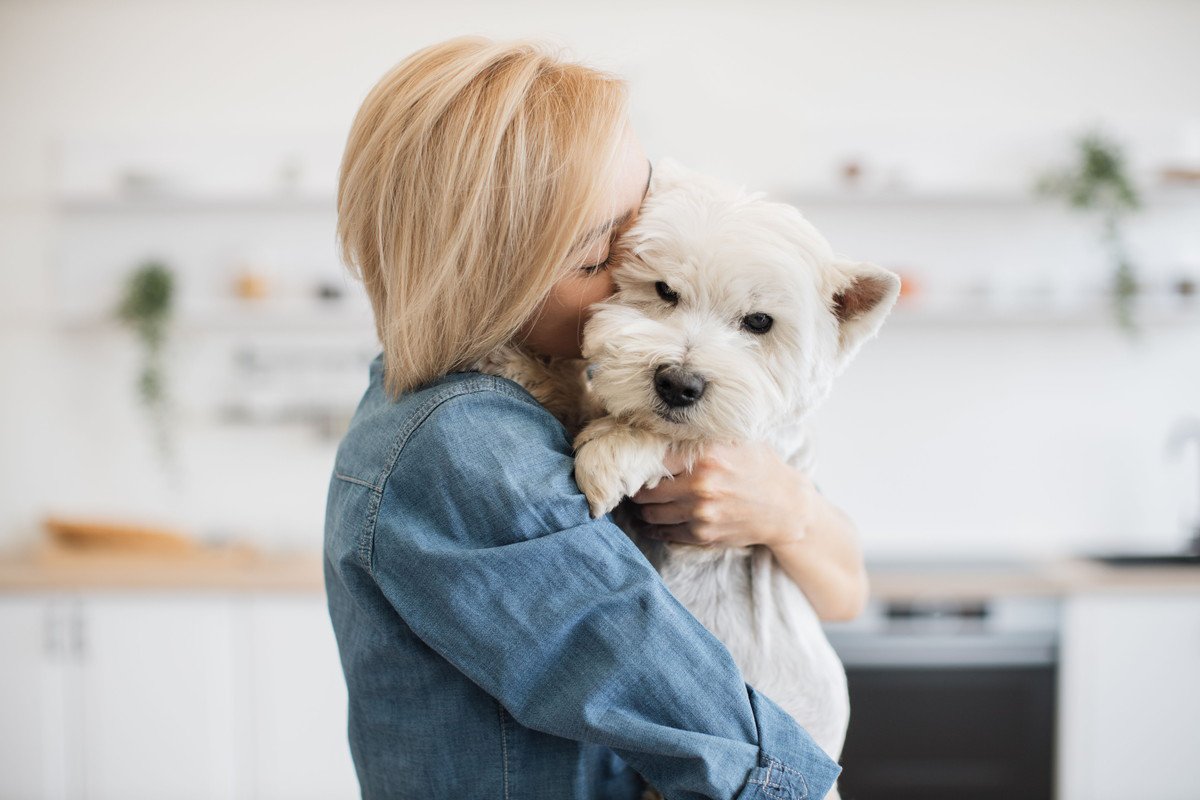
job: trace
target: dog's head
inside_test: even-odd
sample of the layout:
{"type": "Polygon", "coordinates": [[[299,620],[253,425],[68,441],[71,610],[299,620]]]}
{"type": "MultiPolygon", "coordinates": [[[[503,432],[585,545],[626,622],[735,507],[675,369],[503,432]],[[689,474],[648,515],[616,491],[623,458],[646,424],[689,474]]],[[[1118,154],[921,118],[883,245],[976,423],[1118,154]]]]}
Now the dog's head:
{"type": "Polygon", "coordinates": [[[874,265],[836,258],[829,244],[795,208],[750,194],[665,160],[655,165],[652,185],[637,222],[615,245],[614,275],[617,291],[607,302],[594,305],[584,332],[582,354],[593,366],[592,387],[609,412],[673,438],[759,438],[780,424],[800,419],[825,399],[834,381],[865,341],[874,336],[899,295],[900,280],[894,273],[874,265]]]}

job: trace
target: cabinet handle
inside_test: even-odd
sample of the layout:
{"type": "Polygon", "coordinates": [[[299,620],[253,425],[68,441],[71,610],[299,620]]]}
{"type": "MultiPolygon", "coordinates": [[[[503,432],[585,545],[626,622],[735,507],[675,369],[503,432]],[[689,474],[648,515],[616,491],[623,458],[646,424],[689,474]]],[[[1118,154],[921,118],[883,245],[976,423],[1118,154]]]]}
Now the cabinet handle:
{"type": "Polygon", "coordinates": [[[62,646],[61,632],[62,616],[57,604],[51,602],[47,607],[43,622],[43,652],[50,658],[56,658],[61,654],[62,646]]]}
{"type": "Polygon", "coordinates": [[[82,603],[77,600],[71,607],[71,653],[77,661],[82,661],[86,655],[87,650],[86,646],[85,625],[82,603]]]}

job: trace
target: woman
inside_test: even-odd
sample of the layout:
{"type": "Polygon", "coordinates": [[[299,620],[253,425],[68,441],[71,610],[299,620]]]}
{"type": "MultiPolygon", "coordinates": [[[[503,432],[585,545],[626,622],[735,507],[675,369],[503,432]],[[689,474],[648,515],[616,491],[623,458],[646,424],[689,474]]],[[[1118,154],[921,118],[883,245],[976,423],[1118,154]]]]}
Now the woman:
{"type": "MultiPolygon", "coordinates": [[[[677,602],[630,539],[607,517],[594,521],[572,477],[572,449],[563,425],[520,385],[470,368],[500,345],[515,344],[542,358],[577,358],[589,306],[614,292],[607,262],[610,243],[635,219],[649,182],[650,166],[627,120],[625,85],[608,74],[561,60],[536,45],[463,38],[426,48],[396,66],[370,91],[352,126],[340,173],[338,231],[345,261],[366,284],[383,350],[371,366],[369,386],[338,452],[326,510],[325,573],[329,604],[349,691],[349,738],[364,797],[636,798],[647,781],[671,798],[823,797],[840,769],[780,707],[746,684],[725,647],[677,602]]],[[[864,603],[866,583],[851,522],[765,446],[714,448],[695,470],[634,496],[648,533],[705,545],[768,544],[825,619],[852,617],[864,603]]]]}

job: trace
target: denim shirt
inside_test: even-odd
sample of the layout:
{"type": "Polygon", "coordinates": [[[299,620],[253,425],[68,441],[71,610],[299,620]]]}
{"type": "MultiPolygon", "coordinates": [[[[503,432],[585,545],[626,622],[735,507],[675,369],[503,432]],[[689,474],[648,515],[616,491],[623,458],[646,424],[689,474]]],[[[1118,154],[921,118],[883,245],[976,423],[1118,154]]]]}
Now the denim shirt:
{"type": "Polygon", "coordinates": [[[675,599],[651,565],[610,516],[594,520],[573,478],[573,449],[562,424],[516,382],[479,372],[451,372],[392,401],[385,395],[381,355],[370,366],[370,382],[337,453],[326,512],[324,571],[329,607],[349,693],[349,742],[364,798],[493,798],[509,800],[637,800],[647,780],[671,800],[706,798],[793,800],[825,797],[841,769],[780,706],[745,683],[727,648],[675,599]]]}

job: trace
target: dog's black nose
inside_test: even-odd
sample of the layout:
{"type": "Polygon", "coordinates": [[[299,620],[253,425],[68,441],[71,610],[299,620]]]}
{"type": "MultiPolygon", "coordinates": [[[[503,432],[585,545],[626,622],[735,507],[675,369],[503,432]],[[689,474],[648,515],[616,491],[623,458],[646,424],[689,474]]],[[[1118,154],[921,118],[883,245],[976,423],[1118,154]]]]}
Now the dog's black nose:
{"type": "Polygon", "coordinates": [[[706,385],[705,379],[698,374],[690,372],[679,366],[669,365],[661,365],[655,370],[654,383],[657,394],[671,407],[683,407],[692,405],[703,395],[706,385]]]}

